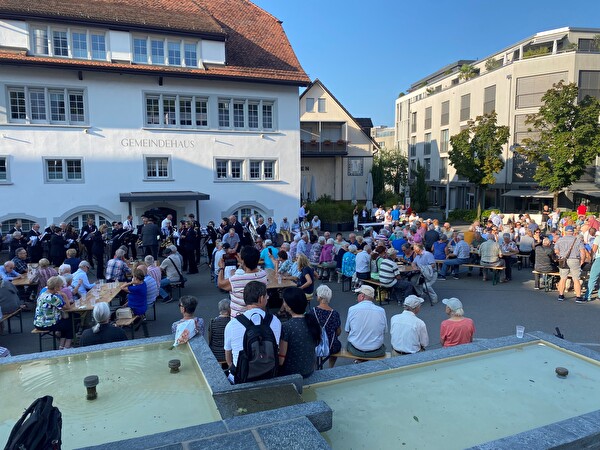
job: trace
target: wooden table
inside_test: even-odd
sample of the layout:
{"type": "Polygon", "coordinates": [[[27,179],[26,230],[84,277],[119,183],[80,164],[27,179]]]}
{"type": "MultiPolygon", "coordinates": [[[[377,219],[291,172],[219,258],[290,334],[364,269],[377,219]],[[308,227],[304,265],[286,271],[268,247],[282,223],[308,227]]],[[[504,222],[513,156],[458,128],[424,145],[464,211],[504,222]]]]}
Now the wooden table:
{"type": "Polygon", "coordinates": [[[75,313],[93,310],[94,305],[101,302],[110,303],[114,297],[116,297],[121,290],[121,287],[126,283],[122,282],[115,282],[111,283],[97,284],[95,288],[87,292],[85,297],[78,300],[71,307],[63,309],[66,312],[75,313]],[[96,294],[98,295],[96,299],[96,294]]]}
{"type": "Polygon", "coordinates": [[[290,287],[295,287],[298,285],[294,281],[287,279],[282,279],[280,283],[278,278],[278,274],[272,269],[266,269],[267,275],[267,289],[271,291],[269,295],[268,304],[268,308],[275,309],[279,309],[282,303],[281,292],[284,289],[290,287]]]}
{"type": "Polygon", "coordinates": [[[272,269],[266,269],[267,275],[267,289],[284,289],[290,287],[295,287],[298,285],[294,281],[287,279],[282,279],[280,283],[277,273],[272,269]]]}
{"type": "Polygon", "coordinates": [[[23,277],[25,278],[20,278],[11,280],[11,281],[14,286],[19,286],[23,287],[28,286],[34,286],[38,284],[37,280],[32,280],[27,277],[23,277]]]}

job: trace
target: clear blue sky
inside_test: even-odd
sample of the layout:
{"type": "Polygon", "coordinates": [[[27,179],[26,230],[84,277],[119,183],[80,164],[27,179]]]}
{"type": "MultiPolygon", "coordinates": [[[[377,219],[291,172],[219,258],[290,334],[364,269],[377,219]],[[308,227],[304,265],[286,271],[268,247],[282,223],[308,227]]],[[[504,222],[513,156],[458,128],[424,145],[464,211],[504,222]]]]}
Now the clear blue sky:
{"type": "Polygon", "coordinates": [[[582,0],[578,2],[525,0],[459,0],[455,1],[439,0],[421,1],[393,0],[253,0],[257,5],[281,20],[288,37],[303,67],[311,79],[319,78],[354,117],[371,117],[375,125],[394,125],[394,99],[412,83],[450,63],[462,59],[481,59],[537,32],[566,26],[600,28],[600,0],[582,0]]]}

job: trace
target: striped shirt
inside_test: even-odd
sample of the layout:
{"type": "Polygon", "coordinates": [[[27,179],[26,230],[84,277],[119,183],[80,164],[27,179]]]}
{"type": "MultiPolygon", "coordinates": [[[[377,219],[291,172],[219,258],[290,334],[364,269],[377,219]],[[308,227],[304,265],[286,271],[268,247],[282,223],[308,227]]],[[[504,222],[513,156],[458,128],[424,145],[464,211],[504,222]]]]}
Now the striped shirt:
{"type": "Polygon", "coordinates": [[[267,273],[263,270],[259,270],[258,272],[246,273],[239,275],[232,275],[229,279],[232,289],[230,293],[231,309],[231,316],[232,318],[246,311],[246,305],[244,301],[243,294],[244,289],[247,284],[252,281],[258,281],[267,285],[267,273]]]}
{"type": "Polygon", "coordinates": [[[384,259],[380,264],[379,269],[379,280],[381,284],[385,287],[391,287],[395,285],[397,281],[396,276],[401,273],[396,262],[388,259],[384,259]]]}
{"type": "Polygon", "coordinates": [[[144,282],[146,283],[147,291],[146,289],[147,301],[147,305],[149,306],[153,304],[158,296],[159,292],[159,286],[151,275],[145,275],[144,282]]]}

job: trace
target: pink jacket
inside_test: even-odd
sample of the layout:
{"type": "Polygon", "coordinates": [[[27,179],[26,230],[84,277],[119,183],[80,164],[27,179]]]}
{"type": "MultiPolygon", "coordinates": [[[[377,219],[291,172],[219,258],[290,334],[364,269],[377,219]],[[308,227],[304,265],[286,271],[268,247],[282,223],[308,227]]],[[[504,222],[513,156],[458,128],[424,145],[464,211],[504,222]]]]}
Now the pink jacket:
{"type": "Polygon", "coordinates": [[[325,262],[331,262],[333,261],[334,249],[334,245],[332,244],[325,244],[322,249],[321,252],[319,260],[319,264],[325,262]]]}

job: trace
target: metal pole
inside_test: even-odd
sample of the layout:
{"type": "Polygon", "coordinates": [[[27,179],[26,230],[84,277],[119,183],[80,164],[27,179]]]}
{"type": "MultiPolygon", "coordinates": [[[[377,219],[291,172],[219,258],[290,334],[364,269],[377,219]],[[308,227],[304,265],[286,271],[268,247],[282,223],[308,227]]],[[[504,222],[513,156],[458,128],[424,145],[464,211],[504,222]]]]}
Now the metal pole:
{"type": "Polygon", "coordinates": [[[450,176],[448,171],[446,178],[447,178],[446,189],[446,204],[445,215],[445,219],[448,220],[449,212],[450,191],[450,176]]]}

